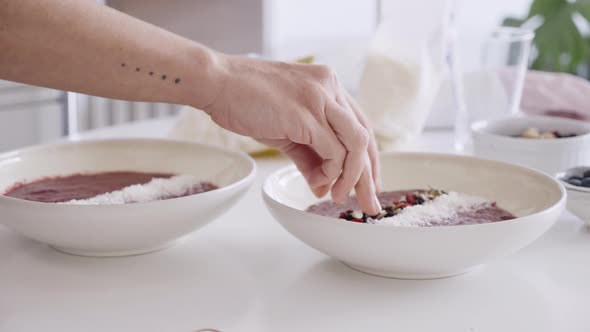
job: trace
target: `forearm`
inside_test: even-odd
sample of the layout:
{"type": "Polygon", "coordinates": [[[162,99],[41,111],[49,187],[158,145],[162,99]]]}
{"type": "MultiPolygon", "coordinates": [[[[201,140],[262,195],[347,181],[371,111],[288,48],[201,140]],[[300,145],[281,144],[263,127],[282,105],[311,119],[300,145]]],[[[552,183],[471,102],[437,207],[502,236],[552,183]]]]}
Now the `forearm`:
{"type": "Polygon", "coordinates": [[[176,103],[202,107],[211,103],[220,87],[218,56],[210,50],[196,43],[92,1],[70,0],[0,0],[0,78],[35,85],[118,99],[176,103]]]}

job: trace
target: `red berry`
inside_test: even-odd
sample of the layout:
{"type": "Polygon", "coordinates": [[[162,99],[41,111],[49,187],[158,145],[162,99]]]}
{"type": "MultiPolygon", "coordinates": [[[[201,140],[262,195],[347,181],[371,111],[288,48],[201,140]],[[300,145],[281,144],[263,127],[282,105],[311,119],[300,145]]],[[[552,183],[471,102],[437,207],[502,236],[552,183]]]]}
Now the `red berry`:
{"type": "Polygon", "coordinates": [[[346,219],[347,215],[347,213],[343,212],[341,212],[339,216],[339,218],[344,219],[346,219]]]}
{"type": "Polygon", "coordinates": [[[409,194],[408,194],[404,197],[406,197],[406,200],[409,204],[414,205],[415,203],[415,199],[413,195],[409,194]]]}
{"type": "Polygon", "coordinates": [[[401,203],[399,201],[395,200],[391,203],[394,205],[398,205],[401,203]]]}
{"type": "Polygon", "coordinates": [[[362,219],[356,219],[354,218],[349,221],[355,222],[364,223],[364,220],[362,219]]]}

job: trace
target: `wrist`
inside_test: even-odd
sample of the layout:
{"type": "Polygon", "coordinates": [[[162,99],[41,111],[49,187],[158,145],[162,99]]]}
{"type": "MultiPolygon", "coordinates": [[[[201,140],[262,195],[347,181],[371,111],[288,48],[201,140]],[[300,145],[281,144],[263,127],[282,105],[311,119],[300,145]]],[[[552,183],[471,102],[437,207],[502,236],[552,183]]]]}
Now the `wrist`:
{"type": "Polygon", "coordinates": [[[205,47],[200,46],[192,52],[192,64],[187,68],[192,68],[192,74],[190,88],[187,92],[188,101],[187,104],[191,106],[204,111],[210,114],[210,109],[223,90],[227,78],[228,64],[228,58],[225,54],[219,53],[205,47]]]}

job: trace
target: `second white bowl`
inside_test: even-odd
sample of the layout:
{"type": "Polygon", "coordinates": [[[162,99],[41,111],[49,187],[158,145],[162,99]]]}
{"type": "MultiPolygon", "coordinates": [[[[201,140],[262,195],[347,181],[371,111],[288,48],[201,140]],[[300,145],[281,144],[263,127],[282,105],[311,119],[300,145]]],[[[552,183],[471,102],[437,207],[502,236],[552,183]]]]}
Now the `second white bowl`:
{"type": "Polygon", "coordinates": [[[314,248],[356,269],[372,274],[389,277],[420,279],[444,277],[460,274],[495,258],[507,255],[531,243],[551,227],[565,209],[566,191],[558,181],[537,171],[514,165],[470,157],[450,155],[410,153],[397,153],[381,155],[384,190],[402,190],[432,187],[477,195],[496,201],[498,205],[515,214],[518,218],[500,222],[472,225],[432,227],[409,227],[355,223],[305,212],[305,208],[319,201],[308,188],[302,175],[293,166],[281,169],[269,177],[263,185],[263,197],[274,218],[288,231],[297,238],[314,248]]]}

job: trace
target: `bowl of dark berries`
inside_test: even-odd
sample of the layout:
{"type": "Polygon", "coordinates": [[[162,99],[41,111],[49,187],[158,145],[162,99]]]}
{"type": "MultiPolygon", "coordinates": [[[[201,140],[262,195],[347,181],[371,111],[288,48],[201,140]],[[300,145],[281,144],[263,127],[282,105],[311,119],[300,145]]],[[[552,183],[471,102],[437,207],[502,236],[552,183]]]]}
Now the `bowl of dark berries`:
{"type": "Polygon", "coordinates": [[[516,163],[540,170],[548,174],[552,174],[579,165],[590,164],[590,123],[582,121],[558,117],[542,116],[512,116],[486,121],[477,122],[472,125],[473,151],[475,155],[484,158],[516,163]]]}
{"type": "Polygon", "coordinates": [[[368,215],[361,210],[353,195],[342,206],[326,198],[316,198],[307,187],[304,178],[295,167],[286,167],[269,176],[263,186],[264,201],[275,219],[292,235],[312,247],[343,262],[351,268],[374,275],[397,278],[424,279],[458,275],[497,258],[510,254],[534,241],[553,225],[565,208],[567,194],[564,187],[554,178],[536,170],[508,163],[465,156],[423,153],[386,153],[381,155],[382,192],[378,194],[382,209],[377,215],[368,215]]]}
{"type": "Polygon", "coordinates": [[[563,183],[567,190],[568,194],[567,205],[567,209],[590,226],[590,167],[575,167],[559,173],[555,176],[563,183]]]}

